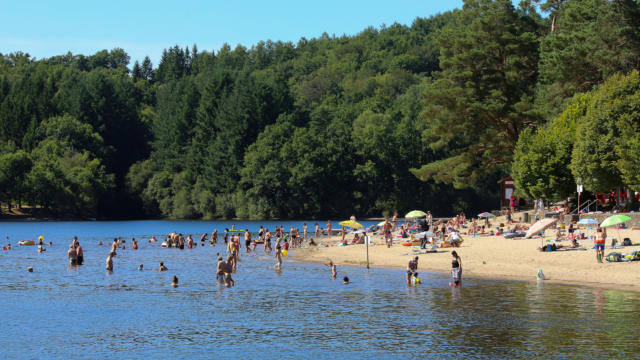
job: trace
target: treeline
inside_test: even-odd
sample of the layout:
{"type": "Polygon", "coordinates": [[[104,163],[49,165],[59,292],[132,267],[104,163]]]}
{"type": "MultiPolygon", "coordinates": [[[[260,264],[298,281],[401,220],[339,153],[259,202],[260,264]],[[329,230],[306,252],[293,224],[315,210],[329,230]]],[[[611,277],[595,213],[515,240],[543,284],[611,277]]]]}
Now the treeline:
{"type": "MultiPolygon", "coordinates": [[[[416,209],[430,209],[437,214],[483,210],[498,206],[496,180],[510,173],[515,149],[534,149],[518,143],[530,139],[576,102],[571,97],[598,88],[607,77],[637,69],[639,61],[638,7],[635,1],[549,1],[540,5],[550,16],[542,17],[529,2],[515,8],[510,0],[465,1],[464,8],[429,18],[417,18],[411,26],[397,25],[369,28],[354,36],[328,36],[292,43],[265,41],[249,48],[224,46],[216,52],[174,47],[165,50],[157,67],[147,58],[130,66],[128,55],[119,48],[89,56],[68,54],[38,61],[21,52],[0,56],[0,201],[39,205],[61,214],[114,217],[166,216],[176,218],[282,218],[385,214],[416,209]]],[[[514,175],[525,196],[535,196],[517,174],[514,164],[514,175]]],[[[624,148],[634,152],[635,142],[624,148]]]]}

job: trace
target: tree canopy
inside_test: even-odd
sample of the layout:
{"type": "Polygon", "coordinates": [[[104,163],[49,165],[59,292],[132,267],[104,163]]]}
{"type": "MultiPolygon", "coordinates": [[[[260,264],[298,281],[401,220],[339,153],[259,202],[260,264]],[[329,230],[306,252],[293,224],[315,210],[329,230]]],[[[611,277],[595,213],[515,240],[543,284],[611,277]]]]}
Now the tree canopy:
{"type": "Polygon", "coordinates": [[[156,67],[148,57],[134,63],[123,49],[102,50],[93,55],[67,54],[39,60],[21,52],[0,55],[0,202],[42,207],[54,213],[97,217],[246,218],[289,218],[388,214],[426,208],[437,214],[484,211],[498,204],[496,179],[512,173],[522,197],[562,198],[572,194],[574,178],[580,173],[591,192],[617,185],[638,186],[640,140],[637,136],[635,79],[640,62],[640,13],[636,0],[573,0],[523,1],[516,7],[511,0],[466,0],[460,9],[427,18],[416,18],[411,25],[372,26],[353,36],[321,36],[296,42],[262,41],[250,47],[224,45],[218,50],[172,47],[165,49],[156,67]]]}

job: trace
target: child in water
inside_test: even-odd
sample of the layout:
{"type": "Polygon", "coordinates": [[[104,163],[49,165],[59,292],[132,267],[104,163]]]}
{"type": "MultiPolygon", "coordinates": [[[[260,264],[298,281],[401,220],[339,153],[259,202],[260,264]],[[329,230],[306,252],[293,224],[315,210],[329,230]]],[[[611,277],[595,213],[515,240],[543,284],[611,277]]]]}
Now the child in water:
{"type": "Polygon", "coordinates": [[[332,280],[335,280],[337,277],[337,268],[335,264],[330,259],[329,264],[326,265],[329,266],[331,268],[332,272],[332,280]]]}

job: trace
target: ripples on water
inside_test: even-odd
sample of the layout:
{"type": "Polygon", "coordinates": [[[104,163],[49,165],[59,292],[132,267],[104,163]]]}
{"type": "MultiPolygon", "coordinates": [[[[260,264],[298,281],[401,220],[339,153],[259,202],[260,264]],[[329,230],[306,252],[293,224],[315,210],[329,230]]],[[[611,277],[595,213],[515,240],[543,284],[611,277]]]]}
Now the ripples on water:
{"type": "MultiPolygon", "coordinates": [[[[112,235],[102,236],[115,228],[121,236],[128,223],[108,223],[109,230],[101,228],[79,239],[85,250],[85,266],[68,269],[66,262],[66,238],[60,234],[45,254],[37,254],[36,247],[17,247],[13,241],[14,250],[0,252],[0,302],[2,310],[0,358],[11,358],[332,358],[542,358],[561,357],[601,358],[608,357],[637,358],[640,349],[638,339],[640,296],[636,293],[580,287],[522,282],[465,279],[462,289],[450,288],[445,275],[421,273],[423,285],[407,288],[403,271],[338,267],[338,277],[349,276],[352,283],[344,286],[340,280],[331,281],[329,267],[286,261],[281,272],[274,271],[272,258],[243,256],[232,289],[221,288],[215,281],[214,273],[217,253],[224,253],[224,245],[186,250],[162,249],[158,243],[150,244],[141,239],[139,250],[120,250],[115,260],[115,273],[105,274],[104,263],[112,235]],[[180,278],[180,288],[169,287],[173,274],[180,278]],[[152,271],[163,260],[170,271],[152,271]],[[34,273],[26,273],[26,266],[34,266],[34,273]],[[98,237],[103,239],[104,246],[96,246],[98,237]],[[136,270],[140,263],[144,264],[145,271],[136,270]]],[[[156,227],[137,232],[151,234],[156,227]]],[[[102,222],[83,226],[105,226],[102,222]]]]}

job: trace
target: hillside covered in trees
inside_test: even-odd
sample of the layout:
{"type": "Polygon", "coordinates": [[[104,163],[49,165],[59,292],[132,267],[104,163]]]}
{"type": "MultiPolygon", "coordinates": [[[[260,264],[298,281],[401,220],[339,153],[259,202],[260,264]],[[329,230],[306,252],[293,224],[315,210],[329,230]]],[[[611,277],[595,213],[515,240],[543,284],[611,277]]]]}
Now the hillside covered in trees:
{"type": "MultiPolygon", "coordinates": [[[[598,98],[590,91],[607,91],[615,98],[617,85],[628,89],[621,77],[634,75],[640,64],[640,13],[636,1],[576,0],[513,4],[508,0],[467,0],[463,8],[428,18],[418,18],[409,26],[396,24],[365,30],[354,36],[323,36],[294,43],[265,41],[248,48],[224,46],[214,51],[175,47],[166,49],[156,67],[148,59],[133,64],[123,49],[104,50],[90,56],[68,54],[39,60],[21,52],[0,55],[0,202],[43,207],[54,213],[96,217],[249,218],[292,218],[400,213],[417,208],[444,215],[481,210],[498,206],[496,180],[513,173],[524,197],[538,196],[549,171],[529,166],[531,153],[549,150],[539,148],[538,141],[554,142],[551,136],[539,135],[553,126],[569,129],[557,122],[572,121],[598,98]],[[609,91],[601,85],[613,75],[609,91]]],[[[638,163],[638,119],[631,118],[615,130],[630,136],[619,149],[627,155],[621,176],[638,163]]],[[[537,165],[567,155],[563,147],[558,156],[535,160],[537,165]]],[[[617,108],[616,114],[624,114],[634,106],[617,108]]],[[[564,169],[557,175],[574,181],[564,169]]],[[[569,133],[565,140],[573,142],[577,135],[569,133]]]]}

